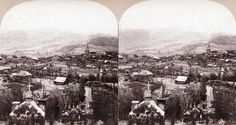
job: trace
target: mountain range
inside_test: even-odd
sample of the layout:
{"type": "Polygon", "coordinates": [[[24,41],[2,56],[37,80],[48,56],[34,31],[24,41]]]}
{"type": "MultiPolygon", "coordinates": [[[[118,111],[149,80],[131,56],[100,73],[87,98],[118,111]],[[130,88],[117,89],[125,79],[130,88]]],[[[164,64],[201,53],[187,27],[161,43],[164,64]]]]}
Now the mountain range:
{"type": "Polygon", "coordinates": [[[68,33],[56,31],[30,31],[32,32],[26,31],[0,31],[0,45],[1,43],[0,52],[2,54],[12,54],[20,56],[40,56],[38,57],[45,56],[57,55],[66,54],[79,54],[83,53],[88,43],[90,50],[91,51],[117,51],[118,49],[118,38],[109,35],[97,34],[89,36],[87,36],[80,34],[68,33]]]}
{"type": "Polygon", "coordinates": [[[210,43],[211,49],[214,50],[236,50],[236,36],[229,35],[215,34],[214,35],[210,34],[203,34],[195,32],[191,32],[183,31],[175,29],[161,29],[157,31],[155,30],[150,30],[148,31],[140,29],[127,29],[120,32],[120,41],[119,43],[120,53],[136,54],[141,55],[151,55],[156,57],[172,55],[176,54],[193,53],[201,53],[205,52],[208,45],[208,43],[210,43]]]}

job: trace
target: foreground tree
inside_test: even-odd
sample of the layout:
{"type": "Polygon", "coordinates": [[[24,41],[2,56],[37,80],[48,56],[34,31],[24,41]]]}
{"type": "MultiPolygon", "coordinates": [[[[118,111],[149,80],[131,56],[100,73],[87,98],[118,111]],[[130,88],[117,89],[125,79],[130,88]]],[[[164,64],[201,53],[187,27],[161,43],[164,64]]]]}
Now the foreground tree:
{"type": "Polygon", "coordinates": [[[166,100],[165,107],[165,115],[166,119],[170,119],[171,123],[171,125],[175,125],[174,124],[177,119],[181,119],[185,109],[185,105],[184,100],[182,95],[173,94],[166,100]]]}

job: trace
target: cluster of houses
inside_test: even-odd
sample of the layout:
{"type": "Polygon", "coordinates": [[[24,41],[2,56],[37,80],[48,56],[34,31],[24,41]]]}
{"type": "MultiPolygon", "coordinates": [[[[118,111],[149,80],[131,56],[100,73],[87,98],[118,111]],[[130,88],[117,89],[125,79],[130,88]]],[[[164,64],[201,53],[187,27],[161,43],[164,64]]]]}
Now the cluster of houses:
{"type": "Polygon", "coordinates": [[[19,115],[18,111],[23,107],[29,107],[29,109],[25,109],[25,111],[22,116],[22,118],[26,116],[29,111],[33,110],[33,115],[41,115],[44,121],[45,113],[44,106],[45,100],[40,98],[35,102],[32,96],[33,91],[29,90],[24,90],[26,85],[32,86],[36,85],[38,81],[44,84],[41,84],[44,89],[48,89],[46,90],[50,92],[53,87],[49,89],[52,83],[58,90],[54,90],[62,92],[57,88],[60,88],[70,83],[78,83],[82,82],[87,81],[86,86],[91,86],[92,83],[98,83],[102,89],[98,91],[94,91],[93,94],[98,93],[102,90],[106,90],[108,94],[106,98],[111,98],[112,102],[116,102],[109,107],[103,107],[108,110],[112,109],[113,105],[117,104],[117,100],[115,100],[114,96],[117,92],[117,85],[118,81],[117,76],[118,68],[118,52],[108,51],[100,51],[94,52],[89,50],[88,44],[84,54],[76,55],[67,54],[63,55],[57,55],[46,57],[33,57],[27,56],[5,55],[0,55],[0,77],[4,83],[0,83],[0,86],[4,86],[8,84],[16,83],[22,86],[22,90],[27,93],[24,96],[25,101],[21,102],[17,102],[13,100],[12,104],[13,104],[12,112],[9,114],[12,119],[17,119],[19,115]],[[112,97],[110,93],[114,94],[112,97]],[[43,85],[45,84],[51,84],[49,85],[43,85]],[[45,80],[44,82],[41,80],[45,80]],[[42,102],[42,106],[40,102],[42,102]]]}
{"type": "MultiPolygon", "coordinates": [[[[210,104],[218,107],[212,107],[215,108],[218,115],[223,114],[227,115],[235,120],[235,104],[234,93],[236,85],[235,83],[236,79],[236,50],[211,50],[210,45],[208,45],[206,51],[202,53],[186,53],[181,55],[179,54],[169,56],[157,57],[148,56],[144,55],[128,54],[121,54],[118,56],[119,64],[119,72],[120,80],[119,84],[126,89],[136,89],[135,85],[143,87],[142,89],[146,89],[145,87],[151,83],[157,85],[159,81],[163,83],[167,88],[164,89],[168,90],[178,88],[177,92],[183,92],[185,95],[184,89],[192,85],[198,87],[201,85],[207,84],[206,89],[206,98],[211,98],[210,101],[206,101],[212,103],[210,104]],[[211,96],[207,95],[210,93],[211,96]]],[[[130,120],[137,119],[135,114],[131,111],[130,120]]],[[[139,99],[137,102],[136,100],[131,103],[137,106],[135,108],[139,107],[139,99]]]]}
{"type": "Polygon", "coordinates": [[[78,75],[82,73],[94,74],[98,74],[101,70],[104,72],[117,72],[118,62],[117,63],[118,57],[118,53],[116,52],[108,52],[104,51],[94,52],[89,51],[88,45],[87,47],[84,54],[78,55],[63,55],[59,56],[57,55],[49,57],[39,57],[41,58],[22,56],[18,57],[14,55],[13,56],[5,55],[1,55],[0,62],[0,76],[5,77],[9,77],[14,81],[19,82],[26,79],[25,77],[38,77],[40,78],[48,76],[56,78],[55,79],[55,83],[60,83],[61,85],[61,82],[66,83],[66,78],[69,74],[78,75]]]}
{"type": "Polygon", "coordinates": [[[229,73],[226,75],[234,74],[234,68],[236,65],[236,51],[232,50],[211,50],[210,45],[208,45],[205,53],[197,54],[186,54],[180,55],[178,54],[170,56],[158,57],[145,56],[145,55],[140,56],[135,54],[133,55],[125,54],[121,54],[118,56],[119,62],[119,71],[120,75],[124,77],[126,80],[130,79],[130,80],[146,82],[148,78],[144,72],[149,72],[149,74],[155,77],[174,77],[177,84],[178,83],[189,83],[189,81],[194,79],[189,78],[190,74],[195,76],[208,73],[209,74],[213,74],[218,77],[220,72],[224,72],[224,74],[229,73]]]}

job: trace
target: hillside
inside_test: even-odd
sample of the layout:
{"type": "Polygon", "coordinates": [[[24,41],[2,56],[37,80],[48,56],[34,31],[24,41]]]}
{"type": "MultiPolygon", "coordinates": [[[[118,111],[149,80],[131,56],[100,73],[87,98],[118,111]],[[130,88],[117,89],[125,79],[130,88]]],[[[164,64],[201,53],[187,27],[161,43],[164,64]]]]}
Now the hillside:
{"type": "Polygon", "coordinates": [[[236,50],[236,36],[229,36],[222,35],[214,37],[207,43],[204,43],[200,42],[200,43],[189,44],[183,47],[178,51],[182,51],[181,50],[184,52],[197,53],[201,53],[205,52],[209,42],[210,44],[211,50],[236,50]]]}
{"type": "Polygon", "coordinates": [[[215,35],[205,34],[200,34],[196,32],[188,32],[175,29],[163,29],[158,31],[154,30],[151,30],[147,31],[139,29],[127,29],[129,30],[125,30],[120,33],[120,45],[119,43],[121,53],[128,53],[133,54],[137,52],[142,52],[142,54],[145,53],[149,55],[158,56],[166,56],[175,54],[192,53],[202,53],[206,51],[206,47],[210,41],[212,50],[217,50],[236,49],[236,36],[215,35]]]}
{"type": "Polygon", "coordinates": [[[58,55],[71,53],[75,54],[79,54],[84,52],[87,43],[89,43],[91,51],[117,51],[119,47],[115,46],[118,45],[118,39],[110,36],[101,35],[97,36],[96,35],[92,36],[84,36],[79,34],[67,33],[55,31],[34,31],[30,32],[14,31],[1,31],[0,34],[0,42],[1,46],[0,51],[1,54],[14,54],[20,56],[24,55],[33,56],[43,56],[58,55]]]}

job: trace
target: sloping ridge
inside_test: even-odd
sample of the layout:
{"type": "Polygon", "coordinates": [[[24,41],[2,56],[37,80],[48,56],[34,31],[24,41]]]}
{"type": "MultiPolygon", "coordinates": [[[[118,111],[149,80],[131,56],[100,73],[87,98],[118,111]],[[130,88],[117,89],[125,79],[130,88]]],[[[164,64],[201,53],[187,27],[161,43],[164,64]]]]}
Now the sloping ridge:
{"type": "Polygon", "coordinates": [[[83,53],[87,43],[89,43],[91,47],[97,50],[102,51],[117,51],[118,49],[118,40],[116,37],[112,37],[108,35],[102,35],[86,36],[79,34],[68,33],[55,31],[34,31],[30,32],[16,31],[6,31],[4,32],[0,31],[0,42],[1,46],[0,51],[1,54],[14,54],[20,56],[26,55],[27,56],[46,56],[66,54],[70,53],[77,54],[83,53]]]}

